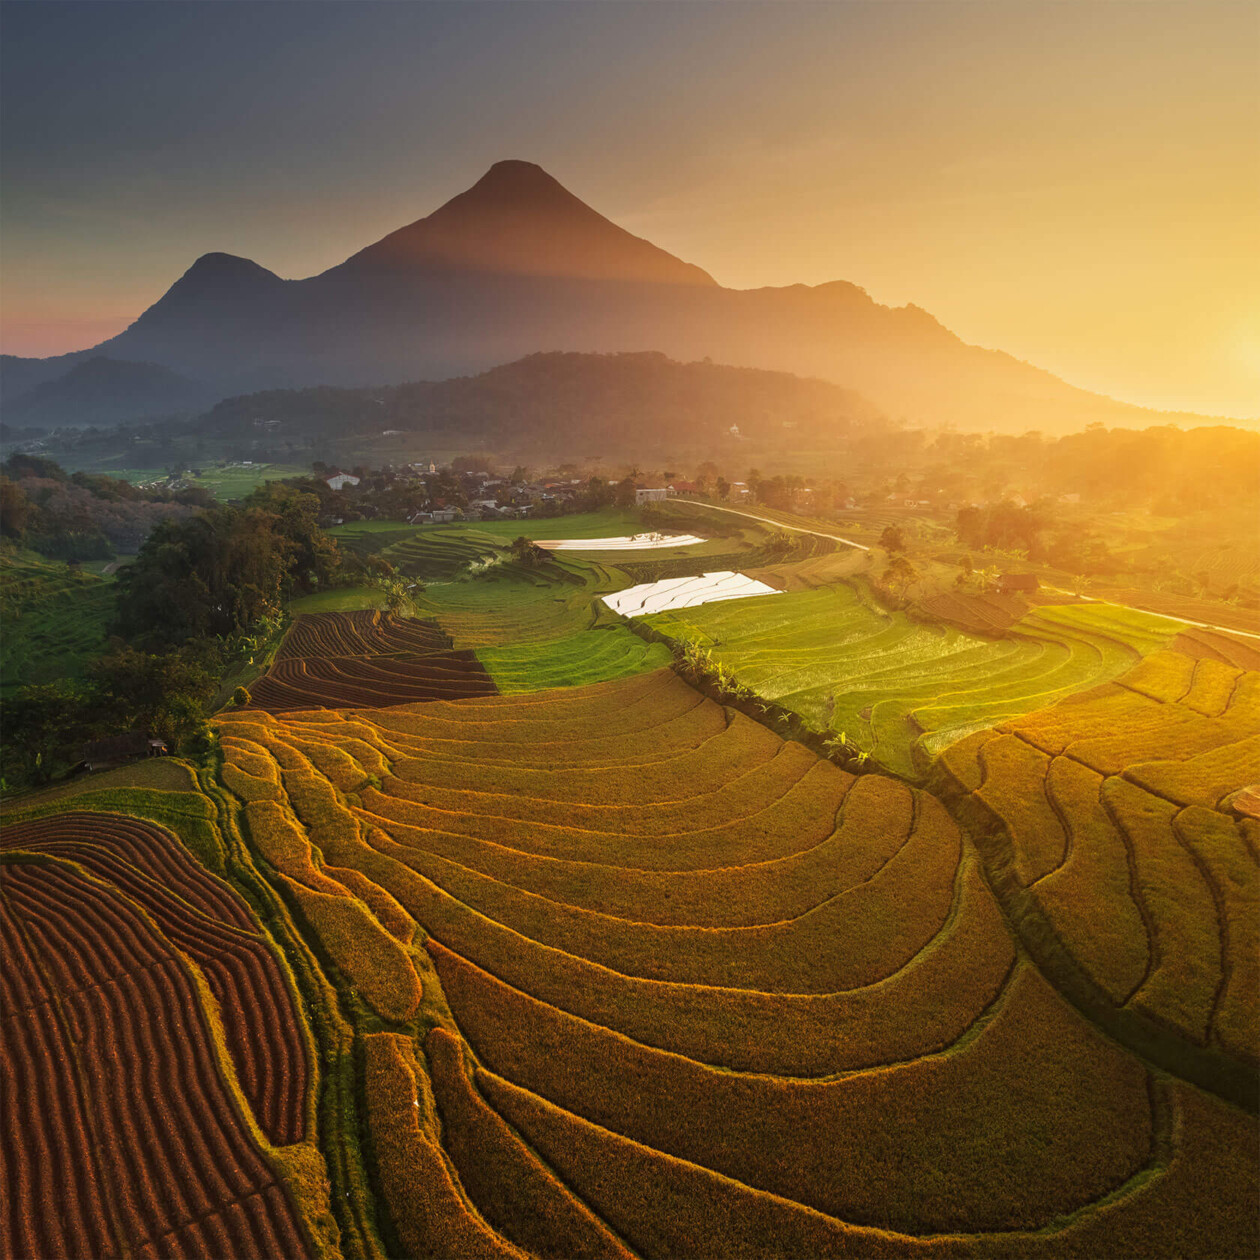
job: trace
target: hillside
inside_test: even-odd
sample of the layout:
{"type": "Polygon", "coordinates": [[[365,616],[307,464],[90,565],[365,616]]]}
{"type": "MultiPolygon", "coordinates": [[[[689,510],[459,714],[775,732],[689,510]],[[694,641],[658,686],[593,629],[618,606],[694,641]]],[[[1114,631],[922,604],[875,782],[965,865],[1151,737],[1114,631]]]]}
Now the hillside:
{"type": "Polygon", "coordinates": [[[862,392],[888,413],[916,424],[951,423],[968,430],[1067,432],[1094,422],[1141,427],[1160,422],[1202,423],[1205,417],[1150,411],[1090,393],[999,351],[967,345],[918,306],[882,307],[858,286],[843,282],[745,290],[724,289],[703,271],[618,228],[530,162],[501,162],[465,193],[321,274],[287,281],[249,260],[221,253],[205,254],[122,334],[50,366],[36,360],[9,360],[3,370],[24,389],[92,354],[157,364],[214,385],[220,397],[272,387],[361,386],[472,373],[539,351],[660,351],[682,360],[710,357],[722,362],[822,377],[862,392]]]}
{"type": "Polygon", "coordinates": [[[96,355],[77,363],[63,374],[36,385],[4,402],[6,422],[16,426],[51,427],[127,422],[199,411],[215,398],[213,389],[154,363],[122,361],[96,355]]]}
{"type": "Polygon", "coordinates": [[[661,445],[710,449],[723,441],[735,449],[740,441],[790,440],[804,447],[829,445],[850,430],[882,424],[882,416],[871,401],[829,382],[770,371],[674,361],[659,353],[604,354],[539,353],[475,376],[365,389],[318,388],[257,393],[224,400],[197,422],[200,431],[226,437],[255,437],[260,423],[277,438],[375,434],[387,429],[420,432],[458,432],[466,442],[484,440],[500,448],[640,457],[661,445]]]}
{"type": "MultiPolygon", "coordinates": [[[[1038,607],[1002,628],[984,620],[964,633],[869,602],[870,556],[806,532],[774,571],[784,588],[730,594],[723,570],[764,566],[788,522],[770,519],[706,538],[716,514],[678,506],[662,534],[628,512],[436,526],[364,521],[338,531],[345,547],[423,581],[412,617],[356,606],[352,589],[321,590],[293,603],[288,631],[215,719],[210,756],[145,758],[0,803],[0,982],[13,1010],[0,1032],[15,1090],[68,1103],[14,1110],[12,1231],[24,1256],[163,1253],[352,1260],[389,1256],[677,1260],[681,1257],[1212,1257],[1256,1254],[1257,836],[1251,779],[1260,732],[1260,656],[1250,641],[1090,602],[1038,607]],[[677,567],[675,579],[641,581],[644,550],[610,549],[629,530],[677,567]],[[65,1168],[86,1191],[61,1200],[38,1192],[45,1165],[65,1168]],[[522,531],[547,551],[522,553],[509,542],[522,531]]],[[[23,570],[13,594],[58,581],[80,602],[95,580],[23,570]]],[[[35,647],[77,648],[66,616],[37,625],[35,647]]]]}

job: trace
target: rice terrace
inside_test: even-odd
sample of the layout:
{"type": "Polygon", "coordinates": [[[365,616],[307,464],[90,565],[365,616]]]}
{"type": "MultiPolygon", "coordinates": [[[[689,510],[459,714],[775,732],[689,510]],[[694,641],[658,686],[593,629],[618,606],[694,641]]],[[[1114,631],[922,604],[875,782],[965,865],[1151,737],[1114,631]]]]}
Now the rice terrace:
{"type": "Polygon", "coordinates": [[[154,3],[7,0],[0,8],[5,297],[0,339],[0,1260],[1260,1260],[1260,417],[1255,413],[1256,11],[1233,0],[1128,5],[808,2],[154,3]]]}
{"type": "MultiPolygon", "coordinates": [[[[775,525],[746,523],[715,545],[750,558],[762,581],[737,570],[636,583],[605,554],[515,546],[472,525],[358,533],[361,557],[401,549],[422,589],[404,610],[295,608],[260,674],[215,716],[210,758],[154,758],[72,780],[5,805],[0,892],[5,937],[6,1255],[351,1255],[1244,1255],[1254,1244],[1259,812],[1245,792],[1260,763],[1260,640],[1104,603],[955,594],[903,612],[881,606],[861,577],[830,577],[814,555],[767,564],[775,525]],[[73,1212],[47,1180],[50,1165],[72,1169],[73,1212]]],[[[697,503],[669,507],[701,530],[720,519],[697,503]]]]}

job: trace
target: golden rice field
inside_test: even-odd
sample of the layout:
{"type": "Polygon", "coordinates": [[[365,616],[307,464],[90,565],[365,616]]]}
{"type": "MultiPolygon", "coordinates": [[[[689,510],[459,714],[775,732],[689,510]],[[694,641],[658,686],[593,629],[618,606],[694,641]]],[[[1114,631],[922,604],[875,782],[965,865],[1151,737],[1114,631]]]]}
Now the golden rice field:
{"type": "Polygon", "coordinates": [[[692,687],[627,627],[569,627],[544,602],[514,609],[526,637],[480,646],[485,691],[408,693],[416,663],[452,654],[441,627],[365,613],[297,619],[276,664],[306,668],[308,693],[221,712],[214,765],[195,772],[171,760],[91,778],[5,809],[0,866],[0,930],[24,947],[0,955],[0,991],[24,1013],[6,1024],[3,1106],[19,1191],[0,1212],[0,1254],[78,1256],[549,1257],[1231,1257],[1257,1254],[1260,1155],[1256,1114],[1260,834],[1246,788],[1260,778],[1260,676],[1244,639],[1191,629],[1101,685],[967,735],[935,759],[925,788],[881,770],[854,774],[779,734],[751,702],[732,708],[692,687]],[[98,1135],[108,1135],[128,1176],[101,1187],[98,1135]],[[47,1174],[50,1151],[72,1171],[75,1212],[47,1174]],[[41,1105],[18,1109],[13,1080],[41,1105]]]}
{"type": "Polygon", "coordinates": [[[1166,1047],[1167,1060],[1202,1079],[1236,1080],[1240,1097],[1254,1099],[1260,1036],[1260,822],[1231,808],[1233,797],[1260,777],[1260,675],[1209,657],[1167,651],[1153,654],[1120,679],[966,739],[946,750],[940,768],[966,797],[998,888],[1031,950],[1074,972],[1079,987],[1124,1017],[1118,1022],[1166,1047]]]}
{"type": "Polygon", "coordinates": [[[400,1255],[604,1255],[1223,1254],[1251,1242],[1255,1123],[1247,1108],[1131,1052],[1063,997],[1011,928],[984,877],[987,860],[935,797],[882,774],[851,775],[698,693],[665,669],[569,690],[372,709],[224,715],[220,725],[226,765],[252,844],[363,1011],[363,1092],[381,1198],[400,1255]]]}

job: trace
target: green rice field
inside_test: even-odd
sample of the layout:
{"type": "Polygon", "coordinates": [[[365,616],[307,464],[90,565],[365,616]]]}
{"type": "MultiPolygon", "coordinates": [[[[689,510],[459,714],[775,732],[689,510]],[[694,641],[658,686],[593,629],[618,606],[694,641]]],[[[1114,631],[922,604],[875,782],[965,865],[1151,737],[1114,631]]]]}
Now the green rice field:
{"type": "Polygon", "coordinates": [[[966,734],[1051,703],[1071,693],[1118,676],[1147,653],[1166,644],[1181,627],[1167,619],[1110,606],[1076,605],[1036,609],[1017,622],[1002,639],[980,638],[951,627],[918,623],[866,603],[852,585],[831,585],[767,598],[731,601],[653,615],[644,621],[672,640],[700,644],[752,691],[798,712],[820,731],[833,731],[892,771],[913,778],[921,774],[934,754],[966,734]]]}

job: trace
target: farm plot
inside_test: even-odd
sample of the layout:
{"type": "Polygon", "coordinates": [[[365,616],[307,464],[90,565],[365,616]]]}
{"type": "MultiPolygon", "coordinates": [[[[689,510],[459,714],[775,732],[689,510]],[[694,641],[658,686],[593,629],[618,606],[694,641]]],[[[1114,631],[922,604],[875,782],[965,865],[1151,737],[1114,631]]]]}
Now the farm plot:
{"type": "Polygon", "coordinates": [[[1029,612],[1029,603],[1019,595],[992,593],[971,593],[950,591],[936,594],[924,599],[919,606],[932,620],[951,625],[970,633],[982,635],[999,635],[1014,625],[1029,612]]]}
{"type": "Polygon", "coordinates": [[[785,593],[778,600],[748,600],[661,613],[646,622],[674,641],[696,643],[752,690],[798,712],[819,731],[830,731],[906,778],[917,778],[941,749],[973,731],[1053,702],[1062,696],[1119,675],[1175,633],[1176,625],[1102,604],[1040,608],[1023,616],[1001,640],[983,639],[949,627],[925,625],[863,603],[851,586],[835,586],[785,593]]]}
{"type": "Polygon", "coordinates": [[[274,713],[297,709],[387,705],[495,694],[495,685],[472,651],[445,650],[416,655],[285,659],[276,661],[266,675],[250,689],[252,705],[274,713]]]}
{"type": "Polygon", "coordinates": [[[821,552],[802,559],[792,559],[759,567],[743,566],[748,576],[780,589],[791,591],[806,590],[842,582],[853,577],[866,566],[865,553],[848,548],[821,552]]]}
{"type": "Polygon", "coordinates": [[[668,553],[654,553],[645,557],[611,557],[632,581],[642,582],[669,578],[694,576],[702,569],[710,571],[733,570],[747,571],[750,566],[801,565],[811,560],[818,565],[835,553],[837,545],[834,541],[809,534],[790,534],[765,523],[729,516],[720,523],[720,529],[701,546],[695,546],[672,556],[668,553]]]}
{"type": "Polygon", "coordinates": [[[1227,603],[1130,588],[1099,588],[1097,595],[1168,617],[1220,626],[1252,635],[1260,635],[1260,611],[1227,603]]]}
{"type": "Polygon", "coordinates": [[[125,1255],[142,1256],[308,1255],[309,1249],[294,1207],[240,1111],[215,1049],[215,1035],[192,972],[178,948],[121,888],[94,878],[77,865],[49,857],[18,859],[13,854],[0,865],[0,973],[6,1017],[0,1030],[0,1113],[9,1193],[3,1216],[5,1254],[46,1257],[125,1255]]]}
{"type": "Polygon", "coordinates": [[[276,658],[281,660],[305,657],[329,657],[430,652],[451,647],[450,639],[433,622],[420,619],[402,619],[374,610],[360,610],[345,614],[328,613],[298,615],[285,637],[276,658]]]}
{"type": "Polygon", "coordinates": [[[240,896],[197,864],[173,835],[150,823],[116,814],[75,811],[6,826],[0,839],[0,852],[19,850],[73,863],[96,879],[109,883],[149,917],[171,945],[185,952],[201,969],[218,1006],[225,1039],[240,1086],[260,1127],[271,1142],[281,1145],[302,1141],[306,1132],[306,1104],[311,1074],[292,994],[275,959],[240,896]]]}
{"type": "Polygon", "coordinates": [[[648,644],[623,626],[612,625],[541,643],[482,648],[476,655],[501,693],[512,694],[558,687],[578,686],[622,677],[667,666],[672,658],[669,651],[663,644],[648,644]]]}
{"type": "Polygon", "coordinates": [[[450,649],[450,639],[432,620],[401,620],[374,610],[298,615],[268,672],[250,688],[250,706],[273,712],[368,705],[377,706],[496,694],[496,686],[472,651],[450,649]]]}
{"type": "Polygon", "coordinates": [[[418,601],[421,608],[434,618],[458,648],[478,648],[539,643],[567,637],[614,620],[599,601],[599,595],[628,585],[628,578],[617,568],[571,556],[555,556],[535,567],[504,560],[465,580],[430,584],[418,601]]]}
{"type": "Polygon", "coordinates": [[[1196,658],[1204,657],[1249,670],[1260,670],[1260,641],[1248,639],[1223,632],[1212,631],[1190,626],[1171,643],[1172,649],[1196,658]]]}
{"type": "MultiPolygon", "coordinates": [[[[423,931],[424,1018],[414,1028],[365,1038],[366,1092],[379,1176],[397,1234],[411,1251],[493,1255],[734,1255],[943,1254],[1071,1252],[1075,1233],[1136,1198],[1159,1205],[1177,1142],[1204,1141],[1212,1125],[1236,1135],[1221,1172],[1225,1205],[1205,1195],[1197,1228],[1246,1246],[1248,1218],[1229,1215],[1255,1179],[1242,1132],[1219,1103],[1184,1098],[1085,1023],[1016,952],[973,854],[935,798],[880,775],[851,776],[659,671],[579,688],[428,705],[274,715],[242,710],[219,718],[227,764],[265,788],[303,843],[271,846],[267,860],[293,881],[361,879],[423,931]]],[[[1194,1237],[1188,1225],[1168,1235],[1173,1253],[1194,1237]]]]}
{"type": "Polygon", "coordinates": [[[1236,818],[1225,810],[1229,797],[1253,780],[1260,757],[1260,676],[1212,659],[1159,651],[1113,683],[966,739],[945,752],[940,765],[991,831],[986,854],[1015,916],[1053,946],[1048,966],[1083,973],[1099,999],[1139,1019],[1178,1054],[1193,1055],[1204,1071],[1229,1073],[1231,1061],[1253,1077],[1260,1036],[1260,857],[1254,820],[1236,818]]]}

